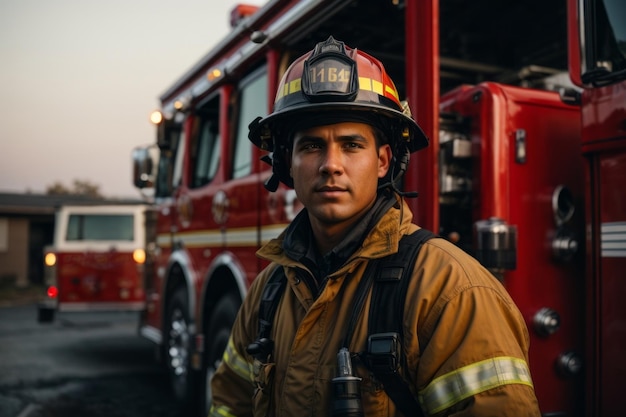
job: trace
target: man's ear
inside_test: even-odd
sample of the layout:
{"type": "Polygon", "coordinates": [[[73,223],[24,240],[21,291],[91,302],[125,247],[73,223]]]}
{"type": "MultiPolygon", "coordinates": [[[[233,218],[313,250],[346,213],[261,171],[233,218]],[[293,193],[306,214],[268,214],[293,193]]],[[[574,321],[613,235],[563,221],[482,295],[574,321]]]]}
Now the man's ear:
{"type": "Polygon", "coordinates": [[[392,158],[392,153],[391,148],[389,144],[384,144],[379,148],[378,153],[379,166],[378,173],[378,178],[384,178],[388,171],[389,171],[392,158]]]}

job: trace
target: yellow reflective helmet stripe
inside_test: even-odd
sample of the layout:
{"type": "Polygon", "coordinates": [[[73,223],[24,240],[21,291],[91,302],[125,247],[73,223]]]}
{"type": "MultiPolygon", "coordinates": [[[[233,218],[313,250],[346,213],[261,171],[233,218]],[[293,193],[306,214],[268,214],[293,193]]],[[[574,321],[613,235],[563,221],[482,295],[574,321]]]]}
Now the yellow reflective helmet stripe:
{"type": "MultiPolygon", "coordinates": [[[[385,92],[386,92],[399,100],[399,95],[394,85],[385,85],[380,81],[365,77],[359,77],[359,90],[371,91],[379,95],[383,96],[385,92]]],[[[301,91],[301,78],[297,78],[285,83],[278,91],[274,101],[277,102],[284,97],[301,91]]]]}
{"type": "Polygon", "coordinates": [[[389,94],[390,94],[394,97],[399,101],[399,95],[394,86],[385,85],[385,91],[389,94]]]}
{"type": "Polygon", "coordinates": [[[237,351],[234,345],[233,341],[231,337],[225,350],[223,356],[223,360],[225,364],[237,374],[237,375],[253,384],[254,382],[253,365],[245,360],[237,351]]]}
{"type": "Polygon", "coordinates": [[[420,402],[427,413],[432,414],[437,413],[448,408],[462,400],[493,388],[510,384],[520,384],[533,386],[529,369],[527,363],[522,359],[511,357],[498,357],[471,364],[436,378],[423,390],[419,394],[420,402]]]}
{"type": "Polygon", "coordinates": [[[211,406],[209,413],[209,417],[236,417],[227,406],[211,406]]]}
{"type": "Polygon", "coordinates": [[[285,83],[282,89],[278,91],[278,93],[276,97],[276,101],[283,97],[300,91],[301,89],[301,78],[298,78],[291,81],[285,83]]]}

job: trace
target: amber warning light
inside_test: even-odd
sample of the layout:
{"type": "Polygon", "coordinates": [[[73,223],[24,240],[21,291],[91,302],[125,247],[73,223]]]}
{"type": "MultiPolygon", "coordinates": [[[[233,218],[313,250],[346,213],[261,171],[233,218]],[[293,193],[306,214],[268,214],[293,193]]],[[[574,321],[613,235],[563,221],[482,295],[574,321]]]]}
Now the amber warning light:
{"type": "Polygon", "coordinates": [[[56,255],[53,253],[47,253],[44,259],[45,265],[50,266],[54,266],[56,263],[56,255]]]}
{"type": "Polygon", "coordinates": [[[138,264],[142,264],[144,263],[146,259],[146,255],[144,250],[142,249],[135,249],[133,253],[133,260],[138,264]]]}
{"type": "Polygon", "coordinates": [[[207,78],[209,81],[213,81],[221,77],[222,73],[220,69],[218,68],[214,68],[207,72],[207,78]]]}
{"type": "Polygon", "coordinates": [[[154,110],[150,115],[150,120],[153,124],[157,125],[161,123],[163,121],[163,117],[162,113],[158,110],[154,110]]]}

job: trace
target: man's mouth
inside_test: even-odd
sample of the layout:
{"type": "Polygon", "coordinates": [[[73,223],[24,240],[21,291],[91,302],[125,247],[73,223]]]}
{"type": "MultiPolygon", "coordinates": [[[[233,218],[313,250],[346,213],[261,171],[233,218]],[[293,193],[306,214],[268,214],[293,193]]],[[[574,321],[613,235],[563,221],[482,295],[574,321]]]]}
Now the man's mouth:
{"type": "Polygon", "coordinates": [[[318,189],[315,190],[318,192],[326,193],[324,192],[342,192],[346,191],[346,189],[338,186],[332,186],[327,185],[316,188],[318,189]]]}

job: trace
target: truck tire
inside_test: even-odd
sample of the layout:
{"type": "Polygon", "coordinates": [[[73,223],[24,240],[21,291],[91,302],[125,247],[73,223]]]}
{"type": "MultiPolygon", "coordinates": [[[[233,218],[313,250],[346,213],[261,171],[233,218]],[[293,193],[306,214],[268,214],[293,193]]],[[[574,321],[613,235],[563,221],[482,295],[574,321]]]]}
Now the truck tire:
{"type": "Polygon", "coordinates": [[[41,323],[51,323],[54,321],[55,313],[55,309],[50,307],[40,305],[39,307],[38,305],[38,322],[41,323]]]}
{"type": "Polygon", "coordinates": [[[221,362],[224,351],[228,343],[232,327],[239,309],[241,302],[239,295],[232,293],[227,293],[216,304],[208,323],[206,338],[204,368],[203,395],[201,395],[201,415],[207,416],[212,401],[211,384],[211,380],[221,362]]]}
{"type": "Polygon", "coordinates": [[[190,332],[190,321],[187,294],[185,288],[179,288],[174,293],[168,305],[165,327],[163,352],[163,356],[168,373],[173,392],[176,398],[183,406],[187,407],[193,403],[193,372],[191,368],[191,360],[192,336],[190,332]]]}

